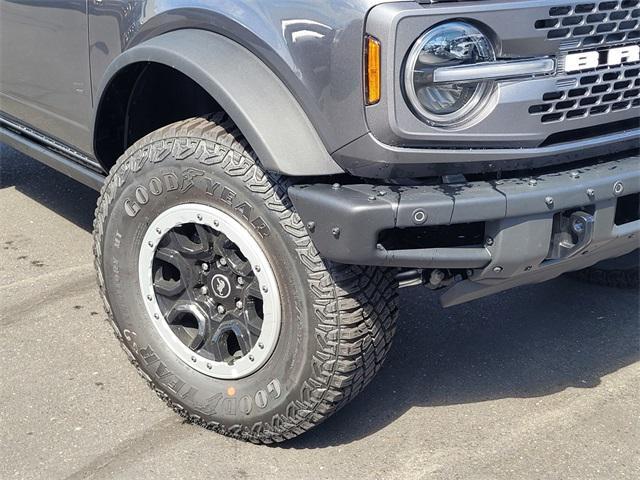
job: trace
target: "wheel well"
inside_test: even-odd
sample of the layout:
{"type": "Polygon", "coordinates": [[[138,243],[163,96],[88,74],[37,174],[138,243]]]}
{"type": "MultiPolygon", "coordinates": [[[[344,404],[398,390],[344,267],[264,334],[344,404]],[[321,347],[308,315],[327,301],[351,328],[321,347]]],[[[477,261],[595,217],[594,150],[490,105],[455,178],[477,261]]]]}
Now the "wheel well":
{"type": "Polygon", "coordinates": [[[94,142],[96,158],[107,172],[130,145],[149,133],[174,122],[218,111],[222,108],[200,85],[187,76],[177,70],[162,64],[150,62],[139,62],[127,66],[112,79],[103,95],[95,123],[94,142]]]}

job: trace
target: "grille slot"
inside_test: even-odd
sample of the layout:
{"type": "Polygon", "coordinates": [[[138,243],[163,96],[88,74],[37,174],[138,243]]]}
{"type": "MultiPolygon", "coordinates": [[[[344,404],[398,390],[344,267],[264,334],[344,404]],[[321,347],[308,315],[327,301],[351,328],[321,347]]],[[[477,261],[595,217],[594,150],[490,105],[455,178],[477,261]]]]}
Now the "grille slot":
{"type": "Polygon", "coordinates": [[[546,31],[547,38],[551,40],[570,39],[578,41],[576,48],[611,44],[635,40],[640,38],[640,31],[638,27],[640,23],[640,0],[614,0],[608,1],[591,2],[550,8],[548,17],[536,21],[534,27],[538,30],[546,31]]]}
{"type": "Polygon", "coordinates": [[[542,103],[536,104],[529,107],[529,114],[539,116],[542,123],[552,123],[621,111],[640,107],[640,65],[595,71],[576,76],[576,85],[572,88],[561,89],[545,93],[542,98],[542,103]]]}

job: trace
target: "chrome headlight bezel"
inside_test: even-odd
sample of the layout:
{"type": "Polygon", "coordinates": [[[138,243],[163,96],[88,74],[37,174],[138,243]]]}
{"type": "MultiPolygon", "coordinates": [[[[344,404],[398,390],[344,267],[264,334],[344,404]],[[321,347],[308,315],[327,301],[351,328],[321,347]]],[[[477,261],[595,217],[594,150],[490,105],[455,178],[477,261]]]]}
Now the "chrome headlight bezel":
{"type": "MultiPolygon", "coordinates": [[[[410,50],[404,65],[404,89],[407,100],[415,114],[423,121],[433,127],[448,128],[458,128],[470,125],[485,112],[497,87],[496,82],[490,80],[449,84],[425,83],[420,89],[416,87],[416,75],[418,74],[433,81],[433,73],[437,68],[469,63],[469,59],[444,58],[442,62],[428,64],[421,60],[421,56],[426,60],[437,60],[433,47],[426,53],[425,48],[430,44],[442,46],[442,43],[448,35],[450,41],[465,38],[470,42],[473,56],[472,63],[496,62],[495,46],[483,32],[472,24],[462,21],[448,21],[431,28],[421,35],[410,50]],[[431,93],[451,88],[461,90],[466,97],[457,108],[450,111],[437,111],[429,106],[424,98],[426,89],[432,89],[431,93]],[[419,63],[427,68],[418,69],[419,63]]],[[[451,53],[446,48],[440,54],[451,53]]]]}

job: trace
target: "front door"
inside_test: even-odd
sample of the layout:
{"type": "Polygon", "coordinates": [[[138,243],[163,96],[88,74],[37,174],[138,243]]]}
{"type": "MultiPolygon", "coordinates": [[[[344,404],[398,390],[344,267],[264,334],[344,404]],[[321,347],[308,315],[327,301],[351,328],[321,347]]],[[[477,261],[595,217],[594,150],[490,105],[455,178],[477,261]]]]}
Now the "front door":
{"type": "Polygon", "coordinates": [[[92,153],[90,129],[92,103],[88,54],[88,35],[87,0],[0,0],[0,111],[29,126],[86,153],[92,153]]]}

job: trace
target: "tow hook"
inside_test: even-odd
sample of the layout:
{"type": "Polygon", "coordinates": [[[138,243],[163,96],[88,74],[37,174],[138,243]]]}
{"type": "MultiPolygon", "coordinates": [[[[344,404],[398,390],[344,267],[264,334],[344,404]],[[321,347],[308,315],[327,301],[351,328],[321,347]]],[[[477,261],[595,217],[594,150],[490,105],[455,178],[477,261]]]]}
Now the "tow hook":
{"type": "Polygon", "coordinates": [[[555,217],[549,253],[547,260],[559,260],[569,258],[574,256],[585,250],[590,244],[593,238],[594,228],[594,216],[584,211],[577,211],[568,216],[561,214],[555,217]]]}

